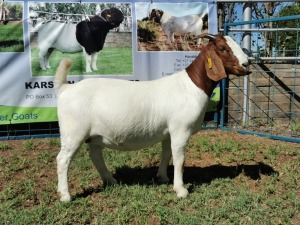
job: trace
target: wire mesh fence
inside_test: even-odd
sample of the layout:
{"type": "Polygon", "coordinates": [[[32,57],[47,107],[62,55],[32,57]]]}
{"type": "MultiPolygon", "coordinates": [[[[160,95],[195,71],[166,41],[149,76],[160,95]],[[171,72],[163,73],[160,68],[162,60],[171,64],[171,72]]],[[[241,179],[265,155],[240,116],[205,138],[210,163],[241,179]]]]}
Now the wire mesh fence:
{"type": "Polygon", "coordinates": [[[227,24],[224,30],[226,34],[233,37],[241,42],[245,33],[251,35],[251,49],[247,52],[250,54],[252,75],[244,77],[236,77],[230,76],[229,80],[223,83],[224,93],[222,117],[221,125],[223,129],[229,129],[271,137],[278,139],[296,142],[300,142],[300,62],[299,51],[300,15],[280,18],[227,24]],[[251,25],[250,29],[243,29],[244,24],[251,25]],[[292,27],[285,27],[287,23],[292,27]]]}

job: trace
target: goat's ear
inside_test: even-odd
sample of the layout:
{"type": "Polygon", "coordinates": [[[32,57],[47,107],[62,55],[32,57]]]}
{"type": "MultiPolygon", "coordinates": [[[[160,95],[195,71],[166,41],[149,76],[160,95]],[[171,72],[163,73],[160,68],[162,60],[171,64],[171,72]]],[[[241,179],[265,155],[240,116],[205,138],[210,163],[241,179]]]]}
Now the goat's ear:
{"type": "Polygon", "coordinates": [[[222,79],[227,77],[224,67],[224,66],[221,60],[213,49],[202,49],[204,50],[200,53],[205,55],[205,68],[208,76],[211,80],[215,81],[219,81],[222,79]]]}

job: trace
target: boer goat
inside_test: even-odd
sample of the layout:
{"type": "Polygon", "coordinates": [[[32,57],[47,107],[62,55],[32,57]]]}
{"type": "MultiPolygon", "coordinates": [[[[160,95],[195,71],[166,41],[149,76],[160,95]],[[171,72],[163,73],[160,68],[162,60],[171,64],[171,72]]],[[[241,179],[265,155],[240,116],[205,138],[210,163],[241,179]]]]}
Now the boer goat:
{"type": "MultiPolygon", "coordinates": [[[[208,19],[207,14],[206,12],[199,16],[197,15],[189,15],[180,17],[176,17],[172,15],[165,11],[158,9],[152,9],[152,10],[149,17],[154,22],[161,24],[161,26],[168,38],[168,44],[170,44],[174,42],[174,33],[182,33],[187,34],[189,33],[197,36],[201,34],[203,31],[204,24],[204,20],[208,19]]],[[[196,44],[200,44],[200,40],[198,39],[196,44]]]]}
{"type": "Polygon", "coordinates": [[[72,62],[67,59],[62,61],[57,70],[54,80],[58,100],[57,105],[61,139],[61,149],[57,157],[58,189],[62,201],[70,201],[71,197],[69,192],[67,174],[69,165],[73,156],[84,142],[88,143],[90,158],[98,171],[104,183],[113,184],[117,182],[107,168],[104,161],[102,153],[104,147],[123,151],[141,149],[162,141],[162,157],[157,176],[161,182],[168,182],[167,167],[172,155],[174,167],[174,189],[179,197],[186,197],[188,192],[183,183],[183,168],[185,147],[191,135],[200,130],[209,100],[214,88],[222,78],[226,78],[228,73],[239,76],[251,73],[247,70],[248,62],[247,56],[233,39],[227,36],[202,34],[200,38],[207,38],[211,40],[202,50],[195,60],[184,70],[173,75],[152,81],[136,82],[115,79],[99,78],[86,79],[74,84],[68,84],[66,78],[72,62]]]}
{"type": "Polygon", "coordinates": [[[110,30],[119,26],[122,22],[124,18],[123,13],[117,8],[104,9],[99,15],[97,15],[92,17],[87,20],[79,22],[78,24],[58,22],[53,21],[46,23],[38,30],[39,56],[40,66],[42,70],[50,69],[49,58],[53,50],[57,49],[63,52],[68,52],[70,53],[84,51],[86,58],[86,71],[87,73],[97,69],[96,65],[98,52],[103,49],[103,47],[107,34],[110,30]]]}

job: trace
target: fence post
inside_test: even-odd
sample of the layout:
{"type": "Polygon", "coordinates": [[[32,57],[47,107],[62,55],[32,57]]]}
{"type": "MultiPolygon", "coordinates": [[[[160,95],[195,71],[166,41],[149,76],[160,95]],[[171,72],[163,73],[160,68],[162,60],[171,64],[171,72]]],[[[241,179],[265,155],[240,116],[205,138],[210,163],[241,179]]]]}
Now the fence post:
{"type": "MultiPolygon", "coordinates": [[[[246,75],[244,78],[244,95],[243,112],[242,126],[247,126],[249,122],[249,90],[250,88],[249,75],[246,75]]],[[[245,31],[243,34],[242,47],[250,52],[251,52],[251,34],[249,31],[245,31]]],[[[243,8],[243,21],[247,21],[251,20],[251,13],[252,15],[251,8],[252,5],[249,1],[248,3],[244,3],[243,8]]],[[[249,29],[251,28],[251,24],[245,24],[244,26],[243,24],[243,29],[249,29]]]]}

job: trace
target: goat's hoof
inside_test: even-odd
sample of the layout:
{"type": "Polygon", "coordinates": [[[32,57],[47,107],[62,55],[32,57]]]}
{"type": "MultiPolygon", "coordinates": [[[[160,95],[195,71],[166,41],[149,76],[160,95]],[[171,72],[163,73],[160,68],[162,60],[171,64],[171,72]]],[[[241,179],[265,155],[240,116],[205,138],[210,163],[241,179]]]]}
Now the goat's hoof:
{"type": "Polygon", "coordinates": [[[71,197],[70,194],[64,194],[66,195],[61,195],[60,201],[63,202],[70,202],[71,201],[71,197]]]}
{"type": "Polygon", "coordinates": [[[177,196],[177,197],[182,198],[186,198],[187,197],[189,193],[187,189],[182,187],[183,188],[181,188],[178,190],[176,190],[177,196]]]}
{"type": "Polygon", "coordinates": [[[115,178],[111,177],[109,178],[107,178],[103,180],[103,183],[106,185],[112,185],[117,184],[117,180],[115,178]]]}
{"type": "Polygon", "coordinates": [[[158,183],[163,184],[169,183],[169,178],[167,177],[157,176],[158,180],[158,183]]]}

